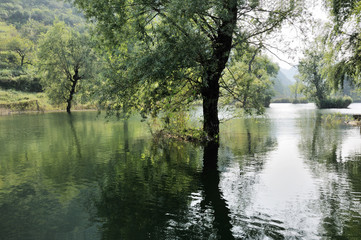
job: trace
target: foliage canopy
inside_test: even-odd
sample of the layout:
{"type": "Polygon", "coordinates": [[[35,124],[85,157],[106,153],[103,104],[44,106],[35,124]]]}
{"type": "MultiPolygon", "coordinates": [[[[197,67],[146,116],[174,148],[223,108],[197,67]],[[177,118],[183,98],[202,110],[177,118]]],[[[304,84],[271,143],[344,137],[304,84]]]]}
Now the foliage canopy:
{"type": "Polygon", "coordinates": [[[361,49],[361,2],[357,0],[348,0],[344,1],[338,0],[326,0],[329,6],[334,20],[334,27],[328,37],[329,51],[325,58],[328,60],[327,76],[333,83],[336,88],[343,87],[344,81],[348,79],[358,86],[361,87],[361,63],[360,59],[361,49]]]}
{"type": "Polygon", "coordinates": [[[194,101],[201,100],[203,105],[203,129],[210,139],[217,139],[219,131],[218,106],[221,85],[220,80],[224,70],[229,63],[229,56],[235,53],[231,50],[238,46],[240,56],[252,46],[262,47],[264,37],[268,34],[279,27],[287,18],[292,17],[301,9],[302,1],[286,1],[268,0],[264,1],[226,0],[209,1],[193,0],[146,0],[125,1],[113,0],[106,1],[88,0],[74,0],[73,2],[84,10],[87,17],[97,23],[97,28],[101,41],[108,49],[113,72],[117,73],[115,77],[109,78],[107,84],[111,109],[136,110],[148,114],[156,114],[161,110],[177,111],[188,106],[194,101]]]}
{"type": "Polygon", "coordinates": [[[44,36],[39,45],[38,57],[40,61],[39,68],[42,74],[42,84],[52,100],[58,104],[63,103],[67,103],[67,111],[70,113],[71,106],[74,94],[81,89],[80,81],[91,80],[95,77],[96,67],[96,55],[92,47],[92,42],[88,34],[85,33],[81,34],[68,27],[64,23],[60,22],[54,25],[44,36]]]}
{"type": "Polygon", "coordinates": [[[327,65],[325,59],[325,46],[316,43],[313,47],[309,49],[305,52],[305,56],[300,62],[298,66],[299,72],[298,78],[302,81],[303,85],[302,89],[306,96],[315,101],[318,108],[347,108],[351,104],[352,100],[350,97],[334,98],[330,97],[332,89],[329,81],[323,73],[327,65]]]}
{"type": "Polygon", "coordinates": [[[324,54],[324,50],[317,46],[310,49],[305,52],[305,56],[299,63],[298,67],[299,73],[298,78],[303,82],[305,86],[304,90],[306,95],[316,102],[316,105],[319,106],[322,101],[326,99],[327,95],[330,91],[329,85],[326,80],[322,75],[322,71],[325,64],[323,60],[324,54]]]}

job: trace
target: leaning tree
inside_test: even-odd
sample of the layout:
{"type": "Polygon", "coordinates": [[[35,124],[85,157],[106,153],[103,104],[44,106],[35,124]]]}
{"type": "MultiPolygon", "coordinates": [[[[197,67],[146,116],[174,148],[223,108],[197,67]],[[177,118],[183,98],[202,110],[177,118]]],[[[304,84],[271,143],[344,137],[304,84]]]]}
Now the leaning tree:
{"type": "Polygon", "coordinates": [[[42,78],[41,83],[51,100],[55,103],[66,103],[67,107],[66,108],[67,112],[70,113],[74,96],[78,91],[82,82],[92,80],[95,76],[97,57],[92,47],[92,42],[89,35],[85,33],[80,34],[64,24],[66,23],[58,22],[45,34],[39,44],[38,50],[39,68],[42,78]]]}
{"type": "Polygon", "coordinates": [[[136,110],[146,114],[156,114],[160,111],[176,111],[187,106],[194,101],[201,100],[203,105],[203,129],[209,140],[217,140],[219,132],[218,104],[220,96],[220,88],[224,87],[221,78],[235,47],[239,48],[237,54],[242,54],[242,49],[247,50],[252,46],[257,48],[262,45],[264,37],[281,26],[284,21],[293,17],[301,12],[303,1],[265,0],[110,0],[106,1],[90,0],[72,0],[76,5],[84,10],[86,16],[97,25],[97,30],[103,45],[110,55],[109,61],[112,69],[117,73],[117,77],[110,78],[106,84],[107,88],[107,101],[113,109],[122,109],[126,111],[136,110]]]}

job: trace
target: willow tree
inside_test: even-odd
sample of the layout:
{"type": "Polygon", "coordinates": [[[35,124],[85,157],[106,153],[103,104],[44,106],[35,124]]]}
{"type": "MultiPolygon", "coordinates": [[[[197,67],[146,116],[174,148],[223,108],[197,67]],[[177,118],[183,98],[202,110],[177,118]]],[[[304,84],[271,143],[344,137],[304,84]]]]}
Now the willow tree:
{"type": "Polygon", "coordinates": [[[14,37],[10,39],[7,45],[8,50],[15,52],[19,56],[20,60],[19,65],[22,69],[23,68],[25,64],[32,64],[30,59],[32,58],[30,57],[33,50],[34,46],[33,42],[25,38],[23,38],[19,36],[14,36],[14,37]]]}
{"type": "Polygon", "coordinates": [[[320,108],[323,108],[323,103],[328,96],[331,92],[328,84],[326,80],[322,75],[322,71],[325,65],[323,60],[324,56],[324,50],[318,46],[314,46],[304,52],[304,58],[300,60],[298,67],[299,75],[297,75],[297,81],[301,81],[304,85],[304,93],[310,98],[315,101],[316,105],[320,108]]]}
{"type": "Polygon", "coordinates": [[[343,84],[346,79],[350,80],[359,87],[361,87],[361,62],[360,58],[361,52],[361,2],[358,0],[324,0],[329,8],[333,21],[333,27],[328,35],[329,51],[325,58],[328,60],[328,67],[326,70],[327,76],[333,83],[336,88],[343,87],[343,84]]]}
{"type": "Polygon", "coordinates": [[[279,70],[279,66],[274,63],[266,56],[261,55],[257,56],[259,49],[251,49],[248,52],[244,51],[240,59],[237,53],[232,57],[222,77],[220,86],[222,87],[221,92],[226,104],[227,100],[236,104],[234,105],[241,107],[245,113],[250,114],[254,113],[259,114],[263,114],[265,110],[265,107],[269,107],[271,98],[274,94],[273,89],[273,83],[272,78],[276,76],[279,70]]]}
{"type": "Polygon", "coordinates": [[[97,24],[97,28],[104,45],[112,55],[110,59],[113,68],[117,69],[118,75],[117,79],[110,79],[107,84],[110,94],[108,100],[113,103],[113,107],[125,109],[129,111],[134,110],[154,114],[161,110],[175,111],[186,106],[197,100],[202,100],[203,106],[203,129],[209,140],[217,140],[219,132],[218,103],[220,95],[220,80],[223,72],[235,47],[247,48],[251,45],[260,44],[265,36],[279,27],[287,19],[293,16],[300,9],[301,1],[265,0],[212,0],[208,1],[200,0],[110,0],[106,1],[90,0],[72,0],[75,4],[84,10],[86,16],[97,24]]]}
{"type": "Polygon", "coordinates": [[[66,26],[65,23],[59,22],[54,25],[43,37],[39,44],[38,50],[39,68],[42,76],[41,83],[47,93],[52,101],[57,104],[66,103],[67,107],[66,108],[67,112],[70,113],[74,96],[80,88],[80,84],[82,81],[91,80],[94,76],[96,65],[96,55],[92,48],[92,43],[90,39],[90,36],[84,33],[82,34],[66,26]]]}

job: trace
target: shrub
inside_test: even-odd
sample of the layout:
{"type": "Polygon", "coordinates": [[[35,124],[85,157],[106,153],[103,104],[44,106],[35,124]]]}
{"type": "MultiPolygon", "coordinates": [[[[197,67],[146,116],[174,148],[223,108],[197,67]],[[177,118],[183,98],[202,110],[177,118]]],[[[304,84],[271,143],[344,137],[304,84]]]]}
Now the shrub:
{"type": "Polygon", "coordinates": [[[266,96],[264,99],[264,104],[263,102],[264,107],[268,108],[269,107],[270,107],[271,100],[271,96],[266,96]]]}
{"type": "Polygon", "coordinates": [[[301,104],[308,103],[308,100],[306,98],[303,98],[299,99],[294,99],[292,100],[292,104],[301,104]]]}
{"type": "Polygon", "coordinates": [[[42,92],[42,87],[39,82],[39,79],[35,78],[30,78],[26,75],[23,75],[19,77],[12,77],[0,76],[0,87],[4,89],[13,89],[18,91],[31,92],[42,92]]]}
{"type": "Polygon", "coordinates": [[[348,96],[344,96],[346,97],[329,98],[319,101],[316,102],[317,107],[320,108],[347,108],[352,102],[352,98],[348,96]]]}
{"type": "Polygon", "coordinates": [[[287,98],[281,98],[279,99],[274,99],[273,98],[272,103],[291,103],[291,99],[287,98]]]}

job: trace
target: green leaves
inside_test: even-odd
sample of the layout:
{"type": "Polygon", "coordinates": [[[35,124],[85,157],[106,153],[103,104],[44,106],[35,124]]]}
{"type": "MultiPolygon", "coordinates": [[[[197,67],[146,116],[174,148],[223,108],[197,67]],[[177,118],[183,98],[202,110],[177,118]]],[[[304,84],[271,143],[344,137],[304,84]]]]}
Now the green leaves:
{"type": "Polygon", "coordinates": [[[358,4],[359,6],[358,0],[328,0],[328,4],[329,4],[331,8],[331,12],[335,18],[335,20],[339,27],[345,23],[352,15],[354,13],[354,9],[355,9],[358,4]]]}
{"type": "Polygon", "coordinates": [[[330,85],[331,81],[327,81],[326,76],[324,72],[326,68],[327,70],[325,59],[325,46],[316,44],[309,49],[305,53],[305,57],[300,61],[298,66],[299,74],[297,77],[304,85],[303,92],[305,95],[315,101],[317,106],[320,107],[325,100],[328,99],[331,92],[331,87],[330,85]]]}
{"type": "Polygon", "coordinates": [[[360,72],[361,66],[360,56],[361,50],[361,29],[360,25],[361,17],[361,2],[357,0],[348,0],[344,1],[336,0],[328,0],[328,2],[331,12],[334,17],[334,27],[328,36],[329,51],[326,57],[327,63],[328,64],[327,73],[328,78],[332,81],[335,87],[342,87],[345,79],[351,80],[355,85],[360,86],[361,84],[361,76],[360,72]]]}
{"type": "Polygon", "coordinates": [[[257,52],[255,52],[250,49],[248,53],[239,58],[235,57],[235,60],[232,64],[226,71],[222,79],[221,87],[225,90],[221,92],[226,99],[226,103],[236,102],[236,106],[243,108],[247,114],[255,113],[260,114],[264,112],[264,107],[268,104],[264,104],[270,100],[273,94],[272,87],[273,84],[269,77],[276,75],[279,69],[278,66],[273,63],[265,56],[256,56],[257,52]]]}
{"type": "MultiPolygon", "coordinates": [[[[176,112],[180,110],[185,110],[193,103],[202,100],[204,109],[204,129],[212,140],[217,138],[219,129],[218,111],[221,77],[225,70],[230,64],[229,57],[235,53],[234,49],[238,46],[240,56],[249,50],[251,46],[257,49],[262,45],[262,41],[265,36],[277,28],[289,17],[293,17],[296,6],[300,6],[302,1],[290,2],[271,0],[262,1],[220,0],[109,0],[105,1],[91,0],[72,0],[75,4],[84,10],[86,16],[97,25],[96,29],[101,45],[109,55],[110,66],[102,100],[103,104],[118,112],[140,111],[144,115],[156,115],[162,111],[176,112]]],[[[258,93],[257,101],[251,104],[247,99],[247,108],[253,108],[262,109],[258,103],[263,90],[267,89],[268,81],[265,76],[270,74],[273,70],[269,63],[260,63],[268,68],[265,72],[261,67],[256,67],[243,79],[243,75],[237,76],[237,83],[253,86],[252,93],[258,93]]],[[[247,92],[252,88],[244,87],[235,91],[247,92]]]]}
{"type": "Polygon", "coordinates": [[[45,34],[39,44],[38,59],[39,57],[39,69],[42,75],[42,84],[45,90],[54,103],[60,104],[72,99],[72,88],[74,88],[75,93],[79,91],[81,86],[78,81],[92,80],[95,76],[97,69],[96,65],[97,57],[93,49],[92,50],[93,44],[90,39],[90,36],[85,33],[81,34],[68,27],[63,22],[58,22],[45,34]]]}

